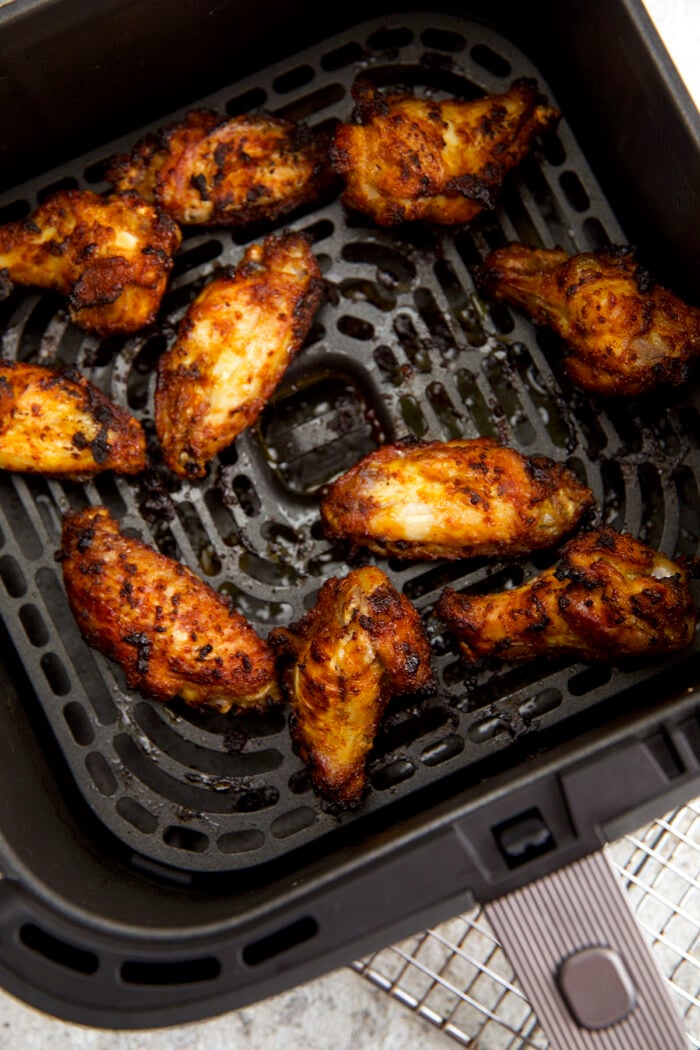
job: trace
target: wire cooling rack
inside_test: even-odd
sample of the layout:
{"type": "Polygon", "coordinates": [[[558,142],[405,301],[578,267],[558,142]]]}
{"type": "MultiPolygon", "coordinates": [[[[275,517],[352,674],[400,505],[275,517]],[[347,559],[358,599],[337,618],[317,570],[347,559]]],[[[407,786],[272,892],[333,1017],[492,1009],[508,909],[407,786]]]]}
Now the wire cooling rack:
{"type": "MultiPolygon", "coordinates": [[[[355,969],[376,986],[471,1050],[545,1050],[550,1045],[501,947],[480,908],[476,909],[355,963],[355,969]]],[[[684,1019],[690,1047],[700,1050],[700,797],[605,848],[620,874],[641,927],[646,933],[684,1019]]]]}

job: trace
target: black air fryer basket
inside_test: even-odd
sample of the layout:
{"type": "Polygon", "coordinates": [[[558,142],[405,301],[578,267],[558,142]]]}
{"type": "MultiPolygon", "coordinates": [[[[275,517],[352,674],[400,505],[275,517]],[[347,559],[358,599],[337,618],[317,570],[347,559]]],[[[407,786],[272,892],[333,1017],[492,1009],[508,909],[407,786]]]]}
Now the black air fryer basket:
{"type": "MultiPolygon", "coordinates": [[[[673,557],[697,555],[700,425],[694,385],[623,402],[597,400],[569,385],[558,340],[510,310],[480,300],[470,273],[490,250],[511,240],[578,251],[629,241],[659,280],[697,304],[700,271],[700,137],[696,113],[638,3],[459,3],[434,13],[394,11],[389,3],[331,10],[326,6],[202,4],[17,2],[0,10],[1,222],[23,217],[57,187],[103,188],[102,160],[197,104],[233,114],[262,109],[315,125],[351,118],[351,85],[360,72],[379,86],[405,86],[441,98],[504,90],[518,76],[534,76],[565,118],[507,180],[499,207],[458,230],[378,229],[333,199],[290,217],[289,226],[309,233],[331,292],[299,354],[260,420],[217,459],[205,481],[177,483],[158,466],[135,480],[103,476],[85,485],[10,474],[0,475],[0,860],[0,981],[8,990],[55,1015],[97,1026],[146,1027],[208,1016],[282,989],[482,901],[494,900],[596,850],[602,842],[695,793],[700,783],[700,728],[695,651],[659,661],[591,666],[560,658],[473,674],[431,612],[442,587],[503,589],[555,562],[556,550],[513,562],[379,563],[425,616],[439,682],[435,695],[392,700],[370,759],[370,791],[359,810],[340,813],[316,796],[289,740],[286,706],[262,715],[225,716],[150,702],[128,691],[118,669],[84,644],[68,608],[55,555],[64,511],[103,502],[126,528],[188,565],[231,599],[261,634],[304,615],[325,579],[349,571],[343,553],[320,532],[317,496],[325,484],[385,440],[487,436],[567,464],[596,494],[599,521],[630,532],[673,557]]],[[[16,360],[75,366],[152,430],[154,366],[187,306],[217,267],[240,260],[247,244],[270,231],[262,227],[243,231],[187,229],[158,322],[134,337],[99,340],[70,325],[59,296],[17,288],[0,305],[1,353],[16,360]]]]}

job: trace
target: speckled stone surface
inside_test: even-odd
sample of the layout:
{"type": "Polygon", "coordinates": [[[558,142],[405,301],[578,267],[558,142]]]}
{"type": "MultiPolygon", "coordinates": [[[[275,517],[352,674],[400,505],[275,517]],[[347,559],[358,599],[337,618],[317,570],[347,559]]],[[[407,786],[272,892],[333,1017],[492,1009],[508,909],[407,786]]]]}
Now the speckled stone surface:
{"type": "MultiPolygon", "coordinates": [[[[446,1050],[459,1044],[350,970],[340,970],[287,993],[212,1020],[149,1032],[106,1032],[67,1024],[45,1016],[0,991],[0,1050],[54,1050],[222,1050],[360,1050],[446,1050]]],[[[696,62],[700,34],[700,0],[644,0],[694,99],[700,101],[700,63],[696,62]]],[[[0,0],[1,6],[13,0],[0,0]]]]}
{"type": "Polygon", "coordinates": [[[212,1020],[149,1032],[110,1032],[88,1029],[50,1019],[0,992],[0,1050],[58,1050],[69,1047],[73,1050],[238,1050],[243,1047],[258,1050],[407,1050],[448,1050],[456,1045],[451,1039],[349,970],[341,970],[297,988],[290,992],[212,1020]]]}

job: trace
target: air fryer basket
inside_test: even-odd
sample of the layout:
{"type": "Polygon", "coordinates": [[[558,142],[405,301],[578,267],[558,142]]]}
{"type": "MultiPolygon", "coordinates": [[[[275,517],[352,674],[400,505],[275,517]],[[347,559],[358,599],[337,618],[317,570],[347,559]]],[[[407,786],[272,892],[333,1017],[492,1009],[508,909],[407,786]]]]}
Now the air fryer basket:
{"type": "MultiPolygon", "coordinates": [[[[443,439],[491,435],[522,450],[566,462],[593,490],[599,508],[594,519],[628,531],[670,555],[696,556],[700,426],[688,389],[622,403],[598,401],[569,385],[557,340],[506,308],[482,302],[469,272],[491,249],[512,240],[582,251],[626,239],[564,117],[563,121],[507,181],[499,209],[454,232],[412,227],[385,231],[346,211],[335,197],[291,217],[289,225],[310,235],[329,289],[305,346],[257,423],[218,458],[204,482],[178,482],[160,466],[152,421],[154,366],[189,303],[218,266],[239,262],[246,245],[269,230],[187,230],[158,322],[136,336],[101,341],[71,326],[58,296],[17,288],[0,306],[3,354],[11,359],[80,367],[101,389],[140,417],[151,439],[152,469],[134,480],[105,475],[86,485],[28,476],[0,475],[0,601],[8,642],[8,676],[19,682],[37,744],[62,780],[63,795],[120,879],[135,880],[156,909],[151,920],[134,908],[118,980],[138,992],[133,1023],[161,1023],[153,985],[180,983],[148,978],[134,927],[152,925],[173,951],[198,941],[191,896],[207,897],[219,947],[200,959],[200,982],[219,982],[232,928],[211,905],[234,893],[254,895],[230,903],[230,915],[259,919],[280,906],[294,872],[311,863],[298,884],[311,886],[335,852],[344,848],[354,858],[372,840],[375,859],[385,854],[376,837],[398,820],[410,840],[415,814],[432,810],[436,822],[455,792],[475,791],[489,774],[531,794],[498,819],[498,804],[483,832],[462,826],[498,878],[466,875],[460,860],[431,905],[448,911],[459,893],[474,891],[483,899],[541,870],[519,870],[523,860],[548,866],[558,854],[590,847],[597,825],[671,788],[690,794],[699,733],[686,697],[696,674],[695,652],[668,660],[593,667],[559,658],[474,674],[462,664],[453,641],[430,613],[442,587],[498,589],[518,583],[555,561],[556,551],[512,562],[472,561],[415,565],[381,561],[395,584],[420,608],[430,634],[439,686],[434,696],[393,700],[371,756],[369,795],[358,811],[339,812],[316,796],[290,743],[285,706],[261,715],[224,716],[150,702],[128,691],[118,669],[84,644],[68,608],[55,555],[65,510],[104,502],[125,528],[185,563],[231,598],[261,633],[304,615],[325,579],[348,571],[344,550],[322,537],[317,501],[322,486],[380,443],[406,436],[443,439]],[[609,751],[595,747],[580,786],[553,803],[547,757],[556,746],[594,731],[604,724],[609,751]],[[615,806],[577,821],[576,807],[598,777],[631,770],[615,806]],[[544,823],[545,833],[518,858],[505,855],[497,832],[525,813],[544,823]],[[631,712],[639,719],[635,744],[624,738],[618,720],[631,712]],[[173,921],[178,893],[191,901],[173,921]]],[[[315,125],[351,117],[351,84],[360,72],[376,83],[465,98],[505,89],[517,76],[534,76],[556,104],[540,71],[499,32],[450,16],[413,15],[367,22],[212,95],[188,102],[234,113],[261,108],[315,125]]],[[[108,932],[130,922],[86,902],[82,946],[51,923],[19,921],[12,962],[40,956],[64,1015],[84,1017],[64,986],[98,973],[89,1019],[101,1024],[101,951],[111,952],[108,932]],[[73,972],[56,976],[62,956],[49,940],[75,948],[73,972]]],[[[57,187],[85,186],[102,191],[102,159],[131,145],[147,128],[136,128],[125,137],[14,189],[0,201],[1,221],[23,216],[57,187]]],[[[305,912],[291,919],[280,942],[250,936],[239,1002],[255,995],[255,968],[317,938],[319,921],[305,912]]],[[[161,1022],[210,1011],[210,992],[170,1002],[161,1022]]],[[[33,873],[24,882],[46,905],[74,912],[33,873]]],[[[419,921],[419,881],[397,921],[419,921]]],[[[342,957],[343,937],[330,935],[326,958],[342,957]]],[[[284,983],[283,966],[264,979],[284,983]]],[[[356,876],[352,897],[362,896],[362,878],[356,876]]],[[[24,974],[8,983],[23,992],[24,974]]],[[[42,990],[25,993],[43,1006],[42,990]]]]}

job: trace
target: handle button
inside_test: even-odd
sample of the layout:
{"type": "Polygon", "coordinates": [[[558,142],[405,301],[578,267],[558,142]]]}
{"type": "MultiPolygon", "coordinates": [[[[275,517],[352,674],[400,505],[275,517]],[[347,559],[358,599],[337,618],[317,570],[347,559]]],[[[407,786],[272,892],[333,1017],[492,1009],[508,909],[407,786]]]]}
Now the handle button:
{"type": "Polygon", "coordinates": [[[591,1030],[604,1029],[625,1019],[636,1006],[636,992],[631,978],[620,955],[611,947],[595,946],[580,950],[566,960],[561,967],[558,976],[559,986],[572,1016],[581,1027],[591,1030]]]}

